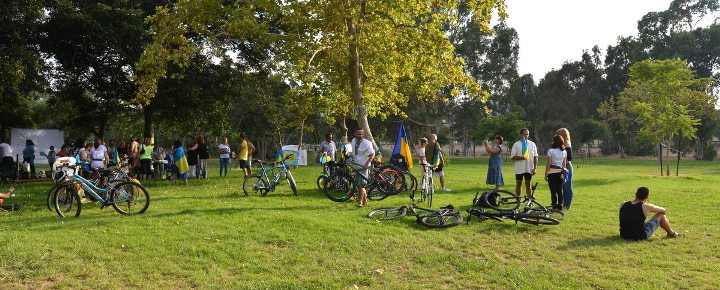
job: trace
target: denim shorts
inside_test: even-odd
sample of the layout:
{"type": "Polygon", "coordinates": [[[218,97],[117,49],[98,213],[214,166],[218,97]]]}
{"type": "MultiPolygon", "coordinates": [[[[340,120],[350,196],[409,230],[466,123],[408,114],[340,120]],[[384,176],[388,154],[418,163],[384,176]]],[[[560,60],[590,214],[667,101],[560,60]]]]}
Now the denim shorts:
{"type": "Polygon", "coordinates": [[[358,188],[365,188],[367,185],[366,177],[367,179],[369,176],[369,169],[358,169],[359,174],[357,174],[355,180],[357,189],[358,188]],[[362,177],[364,176],[365,178],[362,177]]]}
{"type": "Polygon", "coordinates": [[[653,234],[655,230],[656,230],[660,223],[659,219],[658,219],[654,217],[644,224],[644,230],[646,234],[646,238],[644,239],[649,239],[653,234]]]}

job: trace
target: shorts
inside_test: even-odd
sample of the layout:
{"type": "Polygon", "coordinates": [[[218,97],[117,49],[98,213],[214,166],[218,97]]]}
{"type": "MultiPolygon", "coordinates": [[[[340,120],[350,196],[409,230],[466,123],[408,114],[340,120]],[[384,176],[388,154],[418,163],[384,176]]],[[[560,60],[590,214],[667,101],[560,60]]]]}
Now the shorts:
{"type": "Polygon", "coordinates": [[[644,224],[644,230],[646,235],[645,239],[649,239],[660,224],[660,220],[654,217],[647,221],[649,222],[644,224]]]}
{"type": "Polygon", "coordinates": [[[435,172],[434,175],[439,177],[443,177],[444,176],[443,167],[444,167],[443,164],[439,164],[433,171],[435,172]]]}
{"type": "Polygon", "coordinates": [[[140,162],[140,169],[141,167],[140,173],[143,174],[148,175],[152,174],[151,166],[152,160],[150,159],[141,159],[140,162]]]}
{"type": "Polygon", "coordinates": [[[250,162],[247,161],[249,160],[245,160],[241,159],[240,158],[239,163],[240,168],[250,168],[250,162]]]}
{"type": "Polygon", "coordinates": [[[356,187],[359,188],[364,188],[366,187],[368,182],[367,182],[366,178],[368,178],[369,174],[369,169],[358,169],[358,173],[359,173],[355,178],[356,187]],[[365,178],[362,177],[364,176],[365,178]]]}
{"type": "Polygon", "coordinates": [[[532,174],[530,173],[524,173],[520,174],[517,174],[515,175],[516,179],[516,181],[522,181],[524,178],[527,181],[531,181],[532,179],[532,174]]]}

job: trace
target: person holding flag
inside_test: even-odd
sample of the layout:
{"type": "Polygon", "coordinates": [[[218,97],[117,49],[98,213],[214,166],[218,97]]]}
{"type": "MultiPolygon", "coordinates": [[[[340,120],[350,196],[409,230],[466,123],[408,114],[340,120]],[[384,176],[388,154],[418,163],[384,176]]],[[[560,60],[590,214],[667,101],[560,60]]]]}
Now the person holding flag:
{"type": "Polygon", "coordinates": [[[525,180],[526,195],[530,195],[530,192],[532,176],[535,175],[538,160],[538,156],[536,144],[529,140],[529,130],[523,127],[520,131],[520,141],[515,142],[511,150],[511,155],[514,162],[514,166],[516,177],[516,188],[515,192],[518,197],[520,195],[521,189],[522,181],[525,180]]]}
{"type": "Polygon", "coordinates": [[[404,170],[408,170],[412,169],[413,164],[413,160],[411,154],[409,145],[410,141],[407,136],[405,128],[404,123],[400,123],[397,137],[391,157],[391,162],[399,167],[404,170]]]}
{"type": "Polygon", "coordinates": [[[187,187],[188,183],[188,176],[189,166],[182,144],[179,140],[175,140],[173,145],[174,149],[173,154],[174,165],[172,166],[173,174],[174,172],[173,179],[173,184],[175,184],[177,178],[182,180],[187,187]]]}

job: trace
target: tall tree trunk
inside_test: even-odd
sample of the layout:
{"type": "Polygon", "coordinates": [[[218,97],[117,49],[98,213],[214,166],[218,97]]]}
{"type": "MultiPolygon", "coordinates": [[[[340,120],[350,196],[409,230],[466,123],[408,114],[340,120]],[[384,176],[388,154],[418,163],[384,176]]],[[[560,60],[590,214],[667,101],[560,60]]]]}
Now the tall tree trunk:
{"type": "Polygon", "coordinates": [[[662,148],[662,144],[663,143],[659,142],[658,158],[660,163],[660,171],[662,177],[663,175],[663,163],[662,148]]]}
{"type": "Polygon", "coordinates": [[[153,109],[152,104],[148,104],[143,107],[144,125],[144,130],[143,135],[145,138],[149,138],[151,144],[155,144],[154,136],[153,109]]]}
{"type": "Polygon", "coordinates": [[[671,139],[668,139],[667,144],[669,144],[665,147],[667,147],[666,152],[666,176],[670,176],[670,160],[671,146],[670,148],[671,143],[671,139]]]}
{"type": "Polygon", "coordinates": [[[679,148],[681,147],[680,140],[678,140],[678,150],[676,151],[677,153],[676,173],[676,176],[679,176],[679,169],[680,157],[681,159],[679,148]]]}
{"type": "Polygon", "coordinates": [[[374,141],[369,125],[367,117],[368,115],[364,100],[362,88],[362,74],[361,70],[362,64],[359,52],[359,36],[360,32],[355,23],[352,17],[351,6],[353,1],[347,0],[345,1],[346,11],[346,15],[345,19],[347,27],[347,35],[350,36],[349,48],[349,61],[348,65],[351,93],[358,127],[363,129],[365,134],[365,139],[372,141],[374,141]]]}

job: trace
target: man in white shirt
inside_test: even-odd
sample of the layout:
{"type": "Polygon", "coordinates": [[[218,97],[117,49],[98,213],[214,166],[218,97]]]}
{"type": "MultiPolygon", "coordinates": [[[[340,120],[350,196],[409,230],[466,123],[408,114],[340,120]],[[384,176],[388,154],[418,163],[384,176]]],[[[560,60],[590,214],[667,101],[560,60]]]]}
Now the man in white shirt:
{"type": "Polygon", "coordinates": [[[535,143],[529,140],[529,131],[526,127],[520,130],[520,135],[521,139],[519,141],[515,142],[511,150],[512,161],[514,159],[514,166],[516,177],[516,195],[520,196],[522,181],[525,180],[526,195],[530,195],[530,185],[532,177],[536,172],[538,157],[537,148],[535,143]],[[522,146],[524,142],[526,146],[522,146]]]}
{"type": "Polygon", "coordinates": [[[4,163],[6,162],[10,163],[14,162],[13,155],[13,149],[8,143],[2,142],[0,144],[0,163],[4,163]]]}
{"type": "Polygon", "coordinates": [[[329,159],[326,159],[326,163],[330,171],[330,175],[334,173],[334,169],[335,157],[336,147],[334,141],[332,141],[332,134],[328,133],[324,141],[320,143],[320,146],[319,150],[322,154],[323,151],[329,159]]]}
{"type": "Polygon", "coordinates": [[[369,177],[369,169],[375,154],[373,147],[372,142],[364,138],[364,131],[362,128],[358,128],[355,132],[355,138],[351,141],[353,162],[355,167],[360,167],[359,171],[362,176],[357,176],[356,181],[359,197],[359,206],[361,207],[367,204],[367,195],[365,187],[367,185],[365,179],[369,177]]]}

